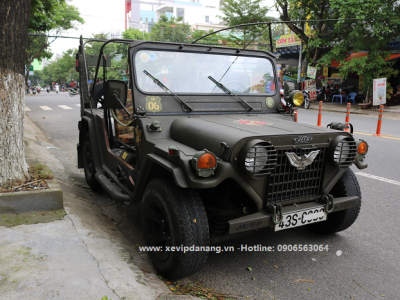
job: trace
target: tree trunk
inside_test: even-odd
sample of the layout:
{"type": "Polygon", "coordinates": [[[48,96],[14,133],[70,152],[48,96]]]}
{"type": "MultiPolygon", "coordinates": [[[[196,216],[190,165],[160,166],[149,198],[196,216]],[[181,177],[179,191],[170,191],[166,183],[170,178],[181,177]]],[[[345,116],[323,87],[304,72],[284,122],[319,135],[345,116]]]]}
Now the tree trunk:
{"type": "Polygon", "coordinates": [[[25,161],[24,144],[24,92],[25,88],[24,63],[24,58],[30,12],[31,0],[2,0],[0,3],[0,32],[0,186],[9,185],[13,182],[23,180],[28,177],[28,168],[25,161]]]}

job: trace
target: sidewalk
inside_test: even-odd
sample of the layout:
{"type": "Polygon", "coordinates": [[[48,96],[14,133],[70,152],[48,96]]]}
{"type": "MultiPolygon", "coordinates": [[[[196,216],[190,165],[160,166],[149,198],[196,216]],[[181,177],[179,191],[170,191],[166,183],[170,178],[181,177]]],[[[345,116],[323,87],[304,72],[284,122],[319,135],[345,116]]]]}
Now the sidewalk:
{"type": "MultiPolygon", "coordinates": [[[[59,182],[64,192],[64,211],[60,210],[61,218],[45,218],[53,212],[35,211],[22,216],[0,215],[1,220],[16,220],[24,217],[28,225],[21,225],[10,227],[0,226],[0,299],[7,299],[106,299],[111,300],[124,299],[196,299],[193,297],[172,295],[167,287],[155,274],[144,259],[148,256],[136,250],[127,242],[108,218],[100,221],[89,215],[99,215],[103,213],[94,200],[80,198],[67,189],[59,182]],[[88,216],[83,219],[82,214],[88,216]]],[[[25,116],[25,148],[27,162],[45,162],[53,171],[57,179],[57,172],[65,172],[64,167],[48,149],[53,148],[39,128],[25,116]]]]}
{"type": "MultiPolygon", "coordinates": [[[[351,104],[351,111],[350,109],[351,114],[356,114],[365,115],[378,118],[379,114],[379,108],[374,107],[366,110],[361,110],[357,104],[351,104]]],[[[344,113],[346,113],[347,107],[347,103],[340,104],[340,103],[323,102],[322,106],[322,110],[325,111],[344,113]]],[[[391,119],[400,120],[400,106],[391,106],[384,108],[383,118],[391,119]]],[[[320,102],[316,101],[311,104],[309,109],[315,110],[319,110],[319,103],[320,102]]]]}

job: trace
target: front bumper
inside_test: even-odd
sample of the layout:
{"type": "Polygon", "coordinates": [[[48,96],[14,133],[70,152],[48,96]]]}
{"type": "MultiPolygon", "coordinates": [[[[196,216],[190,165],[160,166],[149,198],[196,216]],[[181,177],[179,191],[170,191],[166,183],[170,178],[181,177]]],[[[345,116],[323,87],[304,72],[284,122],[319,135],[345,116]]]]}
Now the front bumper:
{"type": "MultiPolygon", "coordinates": [[[[247,231],[275,225],[272,220],[273,215],[266,211],[262,211],[247,216],[235,219],[229,221],[229,234],[232,234],[247,231]]],[[[333,199],[333,209],[331,213],[342,210],[357,206],[360,200],[358,196],[350,196],[348,197],[341,197],[333,199]]],[[[309,209],[314,209],[323,208],[325,205],[317,201],[310,202],[304,203],[282,207],[282,214],[286,214],[302,210],[309,209]]],[[[329,219],[329,213],[328,216],[329,219]]]]}

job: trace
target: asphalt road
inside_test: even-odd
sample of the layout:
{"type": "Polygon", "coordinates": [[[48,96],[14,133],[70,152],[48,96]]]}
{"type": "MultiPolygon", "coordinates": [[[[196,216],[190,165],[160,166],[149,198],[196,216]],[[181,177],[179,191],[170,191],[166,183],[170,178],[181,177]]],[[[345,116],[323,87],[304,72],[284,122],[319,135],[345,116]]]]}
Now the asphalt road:
{"type": "MultiPolygon", "coordinates": [[[[400,291],[400,263],[398,256],[400,246],[398,214],[400,210],[399,196],[400,192],[400,120],[383,120],[382,133],[386,137],[376,137],[372,136],[376,129],[376,118],[359,115],[351,115],[350,121],[355,127],[355,138],[365,139],[369,143],[370,149],[367,156],[369,167],[363,171],[352,167],[357,176],[363,195],[361,213],[355,224],[346,231],[331,236],[321,236],[312,234],[301,228],[287,230],[276,233],[263,229],[253,235],[223,242],[218,245],[234,246],[235,252],[210,253],[206,266],[200,271],[185,280],[199,282],[204,286],[250,299],[377,299],[399,299],[400,291]],[[328,245],[329,251],[315,252],[277,252],[277,245],[297,244],[328,245]],[[242,245],[253,245],[274,246],[275,252],[248,252],[236,250],[242,245]]],[[[26,106],[31,110],[26,113],[44,132],[56,148],[50,150],[63,163],[69,179],[85,185],[83,173],[76,168],[76,146],[78,138],[79,102],[78,96],[70,98],[67,93],[26,96],[26,106]],[[44,110],[39,106],[47,106],[53,110],[44,110]],[[62,107],[58,105],[64,105],[71,108],[62,107]]],[[[135,207],[127,209],[109,201],[107,195],[95,194],[96,201],[111,220],[121,220],[120,231],[134,244],[144,245],[137,222],[138,217],[135,207]]],[[[316,124],[318,111],[299,110],[299,122],[316,124]]],[[[345,114],[323,112],[323,125],[334,121],[343,123],[345,114]]]]}

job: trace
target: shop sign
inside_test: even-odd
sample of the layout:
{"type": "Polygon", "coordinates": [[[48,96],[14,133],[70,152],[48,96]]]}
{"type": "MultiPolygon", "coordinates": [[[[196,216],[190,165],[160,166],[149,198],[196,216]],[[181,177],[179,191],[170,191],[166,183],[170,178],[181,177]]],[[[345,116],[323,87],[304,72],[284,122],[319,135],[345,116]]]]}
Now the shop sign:
{"type": "Polygon", "coordinates": [[[343,77],[344,76],[340,73],[333,73],[331,76],[331,78],[335,78],[342,79],[343,77]]]}
{"type": "Polygon", "coordinates": [[[323,67],[323,75],[324,77],[328,77],[328,69],[329,71],[328,67],[323,67]]]}
{"type": "Polygon", "coordinates": [[[305,89],[308,90],[310,96],[310,100],[312,101],[317,100],[316,85],[316,80],[314,79],[310,80],[305,80],[305,89]]]}
{"type": "Polygon", "coordinates": [[[297,35],[295,34],[290,34],[286,35],[283,35],[276,37],[276,48],[288,47],[295,46],[299,46],[301,42],[297,35]]]}
{"type": "Polygon", "coordinates": [[[359,76],[359,88],[358,86],[359,91],[362,91],[364,88],[364,75],[362,74],[360,75],[359,76]]]}
{"type": "Polygon", "coordinates": [[[373,82],[373,105],[381,105],[386,104],[386,78],[381,78],[379,79],[374,79],[373,82]]]}
{"type": "Polygon", "coordinates": [[[315,67],[308,66],[307,73],[307,77],[314,79],[315,79],[317,70],[317,68],[315,67]]]}

